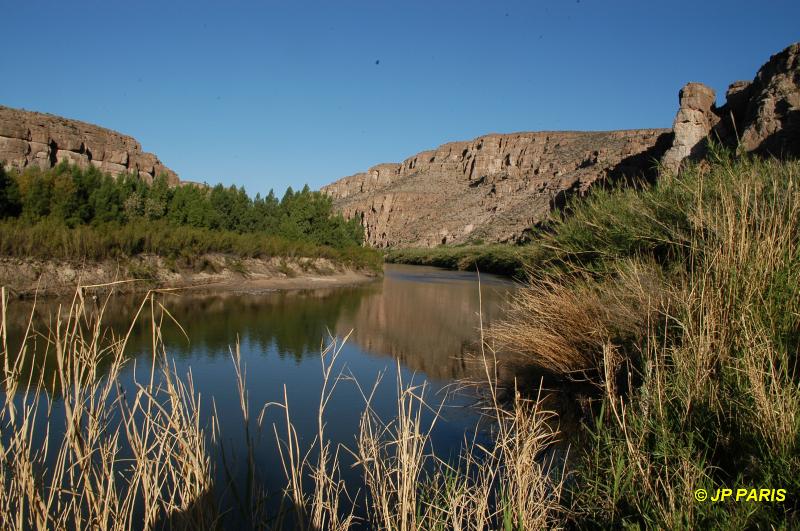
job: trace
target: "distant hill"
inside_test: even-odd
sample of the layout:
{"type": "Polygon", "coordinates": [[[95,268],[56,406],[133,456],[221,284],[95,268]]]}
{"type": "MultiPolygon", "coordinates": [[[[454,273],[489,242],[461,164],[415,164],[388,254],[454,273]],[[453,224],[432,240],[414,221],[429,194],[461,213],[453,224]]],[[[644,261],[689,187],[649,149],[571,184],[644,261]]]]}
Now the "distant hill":
{"type": "Polygon", "coordinates": [[[382,164],[324,187],[322,191],[332,196],[336,207],[347,217],[358,217],[364,226],[368,243],[376,247],[409,246],[429,247],[444,243],[460,243],[470,241],[514,241],[520,239],[528,228],[545,219],[553,207],[561,204],[568,193],[584,191],[595,182],[609,177],[638,173],[661,156],[670,144],[670,131],[665,129],[603,132],[532,132],[486,135],[470,141],[449,143],[411,157],[399,164],[382,164]]]}

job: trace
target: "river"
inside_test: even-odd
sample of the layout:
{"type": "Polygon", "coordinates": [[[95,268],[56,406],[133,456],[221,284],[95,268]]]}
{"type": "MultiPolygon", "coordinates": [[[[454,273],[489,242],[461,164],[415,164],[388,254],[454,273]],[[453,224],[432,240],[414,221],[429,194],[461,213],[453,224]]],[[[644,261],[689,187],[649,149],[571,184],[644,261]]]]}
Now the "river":
{"type": "MultiPolygon", "coordinates": [[[[389,420],[396,412],[397,375],[406,383],[424,384],[426,397],[433,407],[444,404],[430,439],[437,455],[444,457],[458,453],[466,435],[470,438],[478,422],[474,394],[458,385],[463,379],[480,378],[484,368],[473,358],[479,351],[481,318],[485,327],[500,316],[502,304],[517,287],[512,282],[493,276],[449,271],[419,266],[385,265],[383,278],[364,285],[310,290],[202,294],[160,294],[157,298],[170,313],[158,311],[165,345],[179,375],[192,374],[195,391],[201,394],[201,420],[207,424],[214,406],[221,424],[220,439],[228,453],[234,475],[243,473],[245,452],[244,432],[231,353],[238,343],[247,380],[248,396],[253,418],[265,403],[284,401],[284,387],[301,448],[311,444],[315,435],[322,374],[319,352],[325,343],[348,336],[335,363],[333,374],[347,377],[338,383],[326,410],[326,434],[335,445],[354,448],[360,416],[366,406],[363,396],[380,379],[370,406],[382,417],[389,420]]],[[[264,419],[256,458],[260,479],[268,491],[278,492],[287,484],[276,448],[273,424],[281,426],[283,411],[269,406],[264,419]]],[[[150,364],[152,327],[149,304],[135,322],[126,350],[131,359],[120,377],[126,388],[132,384],[135,365],[140,380],[150,364]]],[[[120,296],[89,302],[98,309],[105,303],[103,323],[119,334],[125,334],[144,296],[120,296]]],[[[9,306],[10,349],[13,353],[34,304],[29,301],[12,301],[9,306]]],[[[34,324],[43,335],[54,322],[59,299],[36,302],[34,324]]],[[[51,356],[41,356],[39,362],[46,383],[53,381],[54,363],[51,356]]],[[[349,466],[342,469],[344,480],[357,482],[349,466]]],[[[41,340],[30,348],[41,350],[41,340]]]]}

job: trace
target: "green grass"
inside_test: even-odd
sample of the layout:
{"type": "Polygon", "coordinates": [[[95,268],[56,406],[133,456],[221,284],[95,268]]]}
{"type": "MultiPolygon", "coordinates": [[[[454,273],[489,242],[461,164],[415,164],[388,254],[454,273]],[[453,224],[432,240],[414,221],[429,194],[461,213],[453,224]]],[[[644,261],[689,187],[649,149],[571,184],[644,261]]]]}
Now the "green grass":
{"type": "Polygon", "coordinates": [[[442,246],[431,248],[404,248],[388,250],[384,258],[386,262],[393,263],[433,266],[456,270],[477,270],[484,272],[523,278],[525,274],[525,264],[538,261],[544,251],[536,244],[525,245],[497,244],[482,244],[478,245],[442,246]]]}
{"type": "Polygon", "coordinates": [[[586,442],[574,451],[570,500],[565,509],[567,523],[580,528],[793,528],[800,518],[800,369],[797,362],[800,345],[800,172],[799,162],[738,158],[713,148],[708,161],[677,176],[663,174],[656,185],[642,189],[599,190],[572,205],[569,217],[555,223],[552,233],[540,242],[547,251],[547,267],[532,268],[535,277],[510,306],[508,317],[492,335],[518,363],[539,366],[568,379],[577,374],[597,383],[597,392],[584,398],[593,405],[584,419],[586,442]],[[786,502],[697,502],[693,492],[701,487],[713,495],[717,488],[781,488],[787,491],[786,502]]]}
{"type": "Polygon", "coordinates": [[[356,245],[340,248],[336,248],[256,233],[241,233],[183,226],[175,227],[164,221],[141,221],[121,224],[80,225],[70,229],[61,222],[44,220],[33,225],[17,219],[0,220],[0,255],[58,260],[91,261],[132,257],[144,253],[153,254],[190,264],[197,258],[209,253],[222,253],[241,258],[263,258],[276,257],[299,258],[324,258],[355,267],[379,270],[382,262],[380,254],[374,250],[356,245]]]}

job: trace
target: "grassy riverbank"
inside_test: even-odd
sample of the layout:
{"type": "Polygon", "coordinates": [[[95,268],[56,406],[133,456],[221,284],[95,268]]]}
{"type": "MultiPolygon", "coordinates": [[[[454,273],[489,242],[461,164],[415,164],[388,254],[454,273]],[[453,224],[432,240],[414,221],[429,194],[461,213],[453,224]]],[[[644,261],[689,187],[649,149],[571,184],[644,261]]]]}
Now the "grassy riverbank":
{"type": "MultiPolygon", "coordinates": [[[[188,184],[171,188],[162,175],[149,184],[132,175],[109,176],[92,167],[85,169],[64,163],[48,170],[29,168],[22,172],[0,170],[0,257],[20,268],[18,277],[2,275],[0,280],[16,292],[30,291],[38,286],[38,271],[79,271],[82,284],[92,284],[132,278],[151,281],[161,287],[191,285],[197,273],[219,274],[225,270],[247,276],[243,263],[248,261],[266,277],[273,268],[275,279],[309,270],[316,275],[354,269],[371,275],[381,270],[382,258],[378,252],[363,246],[363,230],[354,219],[349,221],[332,211],[331,199],[306,187],[295,193],[290,187],[280,200],[271,191],[265,196],[249,197],[242,188],[188,184]]],[[[72,291],[75,285],[67,275],[50,275],[44,277],[44,283],[72,291]]]]}
{"type": "Polygon", "coordinates": [[[798,359],[800,336],[800,163],[735,159],[727,153],[712,153],[710,160],[678,177],[663,175],[656,186],[640,190],[597,191],[576,206],[571,216],[558,224],[546,243],[553,266],[534,277],[512,305],[507,321],[492,332],[500,348],[523,361],[566,376],[588,377],[599,386],[586,425],[588,444],[577,452],[566,519],[581,526],[683,528],[782,526],[800,519],[800,377],[798,359]],[[711,495],[721,489],[785,489],[785,501],[711,503],[695,500],[695,490],[704,489],[711,495]]]}
{"type": "Polygon", "coordinates": [[[562,500],[561,522],[576,527],[611,527],[702,528],[724,525],[733,528],[781,526],[800,520],[800,371],[798,364],[800,333],[800,162],[741,158],[713,150],[708,160],[678,176],[663,174],[656,185],[640,189],[597,190],[572,204],[567,218],[555,220],[548,234],[524,247],[496,246],[454,247],[390,251],[387,260],[463,269],[496,263],[496,256],[512,256],[520,262],[507,270],[527,267],[532,276],[508,309],[507,319],[488,333],[500,357],[518,368],[534,367],[561,379],[595,382],[597,391],[583,396],[585,443],[573,449],[570,486],[562,500]],[[704,489],[711,497],[724,488],[737,489],[785,489],[784,501],[774,501],[775,490],[760,502],[699,502],[694,491],[704,489]]]}
{"type": "Polygon", "coordinates": [[[537,244],[521,245],[499,244],[477,244],[469,245],[442,246],[430,248],[400,248],[388,250],[384,256],[385,261],[391,263],[434,266],[448,269],[474,271],[504,275],[522,279],[525,277],[525,265],[537,261],[542,251],[537,244]]]}
{"type": "Polygon", "coordinates": [[[333,212],[331,198],[305,187],[298,193],[289,188],[279,200],[271,189],[266,196],[250,197],[243,188],[192,184],[169,186],[165,176],[158,176],[151,184],[130,173],[113,177],[92,166],[85,169],[64,162],[51,169],[28,168],[21,173],[0,167],[0,218],[3,222],[0,252],[6,255],[33,255],[46,258],[94,259],[142,253],[183,254],[210,252],[236,253],[245,256],[302,252],[311,257],[321,256],[332,248],[337,250],[362,246],[364,239],[363,230],[355,220],[347,220],[333,212]]]}

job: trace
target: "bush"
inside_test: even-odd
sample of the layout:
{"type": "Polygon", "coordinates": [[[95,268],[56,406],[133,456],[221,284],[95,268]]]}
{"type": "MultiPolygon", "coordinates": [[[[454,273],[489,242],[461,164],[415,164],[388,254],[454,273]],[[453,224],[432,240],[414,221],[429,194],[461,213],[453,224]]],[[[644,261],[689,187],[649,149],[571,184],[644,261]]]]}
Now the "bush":
{"type": "Polygon", "coordinates": [[[678,176],[664,175],[656,185],[639,191],[627,188],[595,192],[586,201],[574,203],[572,217],[556,223],[543,245],[550,249],[553,269],[539,270],[530,287],[524,288],[512,304],[506,321],[495,330],[493,336],[519,358],[569,378],[578,370],[598,384],[597,407],[585,418],[588,440],[576,460],[571,492],[574,525],[592,527],[705,528],[723,523],[732,528],[765,528],[798,520],[800,509],[795,493],[800,489],[800,240],[800,163],[734,157],[729,153],[712,151],[711,159],[678,176]],[[713,496],[717,488],[786,488],[787,497],[784,503],[698,503],[693,492],[701,487],[713,496]]]}

